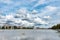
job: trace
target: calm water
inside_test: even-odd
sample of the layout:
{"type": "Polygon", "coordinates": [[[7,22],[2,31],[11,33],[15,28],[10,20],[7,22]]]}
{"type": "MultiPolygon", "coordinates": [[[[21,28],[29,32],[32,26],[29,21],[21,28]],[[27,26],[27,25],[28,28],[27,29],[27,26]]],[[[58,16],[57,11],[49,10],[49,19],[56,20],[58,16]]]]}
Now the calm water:
{"type": "Polygon", "coordinates": [[[48,29],[44,30],[25,30],[19,29],[21,30],[0,30],[0,40],[60,40],[60,32],[59,32],[55,30],[46,30],[48,29]]]}

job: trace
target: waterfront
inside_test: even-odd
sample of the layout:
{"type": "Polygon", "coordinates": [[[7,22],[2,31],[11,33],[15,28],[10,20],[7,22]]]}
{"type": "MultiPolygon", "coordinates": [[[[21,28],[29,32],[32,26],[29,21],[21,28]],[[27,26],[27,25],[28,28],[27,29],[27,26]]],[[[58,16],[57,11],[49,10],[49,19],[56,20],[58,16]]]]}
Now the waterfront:
{"type": "Polygon", "coordinates": [[[57,32],[59,31],[48,29],[50,30],[46,29],[42,29],[44,30],[40,29],[36,30],[37,29],[19,29],[13,30],[15,29],[11,30],[13,29],[9,30],[0,30],[0,40],[60,40],[60,32],[57,32]]]}

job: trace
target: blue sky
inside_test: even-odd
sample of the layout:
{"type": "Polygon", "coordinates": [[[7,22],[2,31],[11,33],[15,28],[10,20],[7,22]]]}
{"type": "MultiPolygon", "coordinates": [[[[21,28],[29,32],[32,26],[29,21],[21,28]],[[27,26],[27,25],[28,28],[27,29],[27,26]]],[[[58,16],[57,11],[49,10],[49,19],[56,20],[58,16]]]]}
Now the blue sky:
{"type": "Polygon", "coordinates": [[[59,24],[60,22],[60,0],[0,0],[0,25],[4,25],[2,24],[7,23],[8,24],[9,23],[9,25],[13,25],[26,26],[34,26],[39,27],[37,26],[47,28],[52,26],[56,24],[59,24]],[[23,19],[24,19],[24,20],[23,21],[23,19]],[[9,21],[10,21],[11,22],[9,22],[9,21]]]}

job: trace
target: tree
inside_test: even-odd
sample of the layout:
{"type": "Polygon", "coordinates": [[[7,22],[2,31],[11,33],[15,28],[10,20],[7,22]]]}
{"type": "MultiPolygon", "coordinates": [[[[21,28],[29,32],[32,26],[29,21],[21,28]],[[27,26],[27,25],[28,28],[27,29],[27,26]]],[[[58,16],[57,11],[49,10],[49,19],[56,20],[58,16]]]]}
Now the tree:
{"type": "Polygon", "coordinates": [[[14,26],[14,29],[17,29],[17,26],[14,26]]]}
{"type": "Polygon", "coordinates": [[[59,24],[52,26],[51,30],[52,29],[60,29],[60,24],[59,24]]]}
{"type": "Polygon", "coordinates": [[[5,29],[4,25],[3,27],[2,25],[2,29],[5,29]]]}

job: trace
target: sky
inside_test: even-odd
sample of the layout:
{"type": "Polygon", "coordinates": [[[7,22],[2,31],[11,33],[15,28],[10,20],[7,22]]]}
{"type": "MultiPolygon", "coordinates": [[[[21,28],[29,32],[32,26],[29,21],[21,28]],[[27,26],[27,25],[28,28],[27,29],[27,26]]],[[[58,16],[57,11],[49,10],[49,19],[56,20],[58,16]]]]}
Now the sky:
{"type": "Polygon", "coordinates": [[[52,26],[60,23],[60,0],[0,0],[0,25],[2,26],[6,24],[14,26],[14,25],[17,26],[21,26],[24,27],[22,26],[28,27],[33,26],[37,27],[46,28],[52,27],[52,26]]]}

